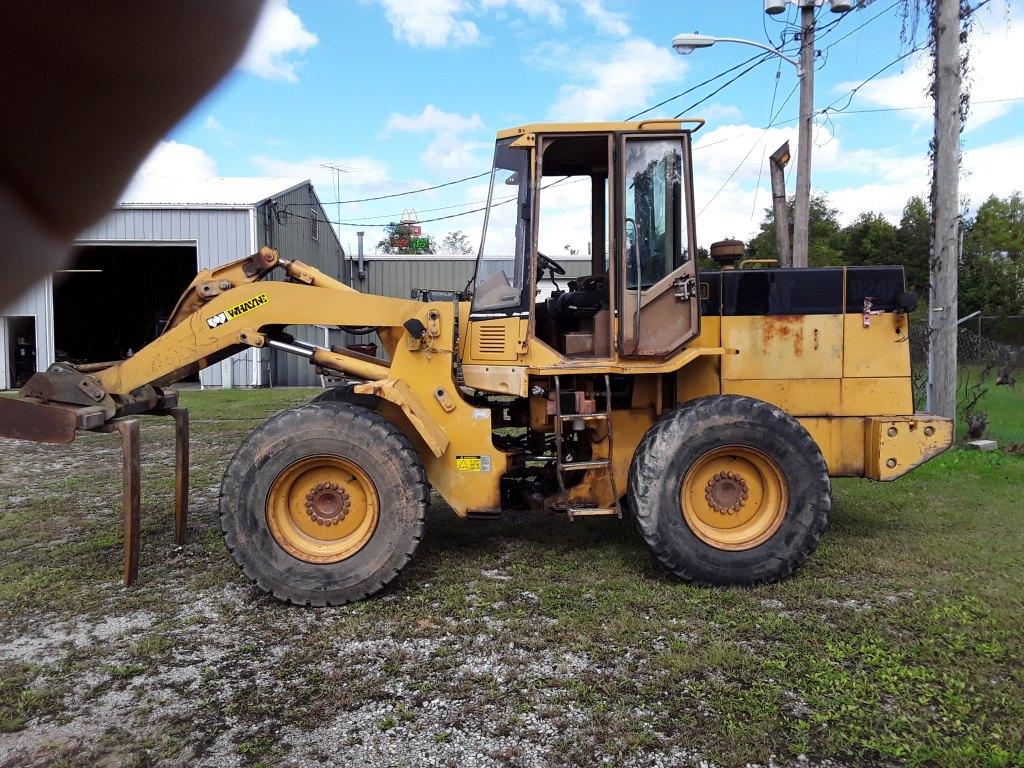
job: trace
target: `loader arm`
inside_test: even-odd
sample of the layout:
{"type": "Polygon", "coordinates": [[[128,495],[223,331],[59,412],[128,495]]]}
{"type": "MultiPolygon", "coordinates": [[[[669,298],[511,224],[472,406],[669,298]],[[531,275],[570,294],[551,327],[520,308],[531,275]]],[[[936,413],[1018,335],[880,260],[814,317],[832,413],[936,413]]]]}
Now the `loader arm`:
{"type": "Polygon", "coordinates": [[[52,428],[51,442],[71,442],[75,429],[92,429],[116,417],[173,407],[174,394],[166,395],[162,388],[249,347],[271,346],[300,354],[317,366],[369,381],[388,379],[390,370],[387,362],[337,348],[316,347],[291,340],[281,329],[291,325],[370,326],[381,328],[393,340],[408,334],[403,325],[417,320],[437,338],[440,314],[428,303],[363,294],[301,262],[283,260],[275,250],[263,247],[260,252],[237,262],[199,273],[180,298],[163,333],[128,359],[108,364],[77,367],[59,363],[32,377],[17,397],[0,399],[0,436],[39,440],[52,428]],[[276,268],[284,272],[285,280],[265,280],[276,268]]]}
{"type": "MultiPolygon", "coordinates": [[[[104,391],[112,395],[126,395],[146,385],[163,387],[248,347],[262,347],[273,341],[266,331],[296,325],[401,327],[408,320],[426,312],[425,303],[363,294],[305,264],[280,260],[277,253],[266,247],[259,254],[211,272],[201,273],[183,294],[164,333],[131,357],[94,374],[104,391]],[[263,279],[276,265],[286,273],[288,282],[263,279]]],[[[314,364],[366,379],[385,378],[388,368],[381,362],[372,363],[360,356],[319,348],[311,359],[314,364]]]]}

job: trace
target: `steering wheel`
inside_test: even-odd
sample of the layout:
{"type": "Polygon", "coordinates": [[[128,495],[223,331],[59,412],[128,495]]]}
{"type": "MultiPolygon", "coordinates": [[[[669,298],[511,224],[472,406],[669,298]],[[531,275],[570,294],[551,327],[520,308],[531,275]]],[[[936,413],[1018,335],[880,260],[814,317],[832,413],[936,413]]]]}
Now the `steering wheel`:
{"type": "Polygon", "coordinates": [[[560,275],[566,275],[566,270],[557,262],[538,251],[538,269],[542,271],[545,269],[549,269],[554,273],[560,275]]]}

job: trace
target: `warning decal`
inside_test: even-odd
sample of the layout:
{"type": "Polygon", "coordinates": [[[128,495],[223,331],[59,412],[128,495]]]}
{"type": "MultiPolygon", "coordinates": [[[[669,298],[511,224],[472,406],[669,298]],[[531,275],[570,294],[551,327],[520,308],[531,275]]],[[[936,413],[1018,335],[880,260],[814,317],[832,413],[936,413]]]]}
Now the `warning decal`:
{"type": "Polygon", "coordinates": [[[456,463],[455,468],[457,472],[491,472],[491,458],[488,456],[468,456],[460,455],[456,457],[456,463]]]}

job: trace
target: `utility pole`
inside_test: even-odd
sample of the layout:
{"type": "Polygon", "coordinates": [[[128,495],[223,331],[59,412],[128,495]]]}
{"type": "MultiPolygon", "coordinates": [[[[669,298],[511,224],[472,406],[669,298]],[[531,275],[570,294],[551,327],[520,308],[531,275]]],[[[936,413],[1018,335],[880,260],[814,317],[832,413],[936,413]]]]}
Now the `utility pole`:
{"type": "Polygon", "coordinates": [[[809,252],[809,227],[813,110],[814,68],[815,61],[814,34],[815,0],[799,0],[801,20],[800,59],[800,92],[797,173],[795,198],[792,267],[807,267],[809,252]]]}
{"type": "Polygon", "coordinates": [[[932,248],[930,256],[929,326],[927,409],[930,413],[955,419],[956,409],[957,337],[957,275],[959,251],[959,204],[958,185],[960,154],[959,136],[961,127],[960,106],[961,85],[959,40],[960,34],[960,0],[936,0],[932,22],[935,50],[934,114],[935,122],[932,191],[932,248]]]}
{"type": "Polygon", "coordinates": [[[776,249],[780,267],[791,267],[793,263],[793,255],[790,247],[788,210],[785,186],[784,168],[790,159],[790,150],[788,141],[771,154],[769,163],[772,194],[772,201],[775,226],[776,249]]]}

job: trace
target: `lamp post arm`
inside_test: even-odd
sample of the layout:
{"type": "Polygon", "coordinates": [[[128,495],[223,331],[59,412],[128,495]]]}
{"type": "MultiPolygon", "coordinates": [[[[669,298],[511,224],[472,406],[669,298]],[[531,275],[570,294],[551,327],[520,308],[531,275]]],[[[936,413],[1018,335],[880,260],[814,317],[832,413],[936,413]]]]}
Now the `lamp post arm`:
{"type": "Polygon", "coordinates": [[[727,37],[715,37],[715,42],[729,42],[750,45],[756,47],[773,54],[793,65],[797,68],[797,76],[803,76],[803,69],[799,61],[770,46],[751,40],[727,37]]]}

